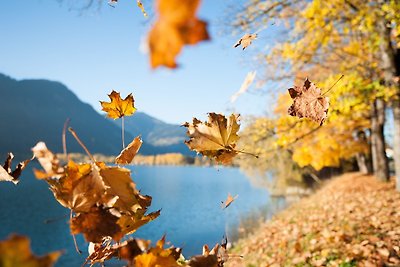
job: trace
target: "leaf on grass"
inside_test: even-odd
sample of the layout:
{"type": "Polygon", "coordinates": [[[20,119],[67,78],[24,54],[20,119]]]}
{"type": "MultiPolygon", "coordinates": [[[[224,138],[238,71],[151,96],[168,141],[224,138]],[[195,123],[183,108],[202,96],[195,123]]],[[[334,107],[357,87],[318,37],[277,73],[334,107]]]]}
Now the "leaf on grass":
{"type": "Polygon", "coordinates": [[[30,241],[27,237],[18,235],[11,235],[8,239],[0,242],[0,266],[9,267],[49,267],[54,266],[54,264],[61,255],[61,252],[53,252],[48,254],[44,256],[37,256],[33,255],[30,246],[30,241]]]}
{"type": "Polygon", "coordinates": [[[229,192],[227,198],[224,203],[222,200],[222,208],[224,209],[228,207],[230,204],[231,206],[231,204],[238,196],[239,195],[235,195],[234,198],[229,192]]]}
{"type": "Polygon", "coordinates": [[[178,267],[180,266],[177,262],[181,254],[181,249],[171,247],[167,249],[164,249],[165,239],[164,235],[157,243],[155,247],[150,248],[147,252],[137,256],[134,259],[134,267],[159,267],[163,266],[168,267],[178,267]]]}
{"type": "Polygon", "coordinates": [[[302,87],[295,86],[294,88],[289,88],[288,91],[291,97],[294,101],[292,105],[289,107],[288,112],[289,115],[294,116],[301,118],[305,117],[317,122],[322,125],[326,119],[329,106],[329,98],[325,97],[321,94],[321,90],[315,86],[316,85],[307,79],[307,78],[304,83],[302,87]]]}
{"type": "Polygon", "coordinates": [[[232,160],[239,152],[235,149],[239,137],[237,133],[240,127],[237,121],[238,121],[239,115],[233,114],[227,118],[223,115],[214,113],[209,113],[207,122],[203,122],[195,118],[193,119],[193,123],[186,122],[183,126],[187,127],[187,135],[191,138],[185,142],[190,149],[202,154],[203,155],[214,159],[218,162],[225,164],[230,164],[232,160]]]}
{"type": "Polygon", "coordinates": [[[210,39],[207,30],[207,22],[197,19],[196,13],[200,3],[200,0],[158,0],[156,4],[158,13],[158,19],[152,28],[149,33],[148,40],[150,52],[150,59],[152,68],[163,66],[170,68],[176,68],[177,66],[175,59],[180,52],[184,45],[193,45],[201,41],[210,39]]]}
{"type": "Polygon", "coordinates": [[[143,142],[140,136],[137,136],[126,148],[122,150],[120,154],[116,157],[115,162],[117,164],[129,164],[131,163],[138,152],[143,142]]]}
{"type": "Polygon", "coordinates": [[[247,48],[250,44],[251,46],[252,41],[256,39],[257,38],[257,34],[246,34],[240,38],[234,46],[235,48],[241,45],[243,50],[247,48]]]}
{"type": "Polygon", "coordinates": [[[64,172],[64,170],[60,165],[60,163],[56,156],[49,150],[44,142],[38,142],[32,149],[35,158],[37,159],[44,170],[45,171],[41,171],[34,169],[34,173],[37,179],[44,179],[52,177],[55,178],[60,178],[64,172]]]}
{"type": "Polygon", "coordinates": [[[134,106],[134,99],[132,95],[133,94],[130,94],[124,99],[121,98],[120,93],[113,90],[109,95],[108,95],[111,101],[111,102],[100,101],[102,108],[103,111],[107,112],[107,115],[109,118],[116,119],[120,118],[124,116],[130,116],[137,110],[134,106]]]}
{"type": "Polygon", "coordinates": [[[20,175],[22,174],[22,172],[33,158],[31,159],[26,160],[19,163],[13,171],[12,168],[12,160],[15,156],[10,152],[8,155],[6,160],[3,166],[0,165],[0,181],[7,181],[15,183],[13,184],[18,184],[20,175]]]}

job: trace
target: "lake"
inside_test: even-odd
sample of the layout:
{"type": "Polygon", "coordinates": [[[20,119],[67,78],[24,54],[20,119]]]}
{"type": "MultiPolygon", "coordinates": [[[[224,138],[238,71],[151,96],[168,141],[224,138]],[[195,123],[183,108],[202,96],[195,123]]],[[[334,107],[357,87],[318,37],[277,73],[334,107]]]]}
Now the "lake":
{"type": "MultiPolygon", "coordinates": [[[[212,246],[226,234],[230,237],[237,236],[237,229],[241,220],[255,214],[265,217],[269,216],[278,208],[283,207],[282,201],[271,201],[267,189],[254,187],[238,168],[182,166],[178,167],[162,166],[131,166],[133,179],[141,193],[150,195],[154,198],[149,212],[162,209],[161,214],[158,218],[139,229],[133,236],[140,238],[149,239],[154,242],[166,234],[166,240],[175,246],[183,248],[183,254],[187,257],[197,254],[201,254],[203,245],[208,244],[212,246]],[[221,201],[225,200],[229,193],[240,196],[227,208],[221,210],[221,201]]],[[[31,170],[26,170],[17,186],[11,183],[0,182],[0,240],[4,239],[11,233],[19,233],[30,237],[33,251],[39,255],[56,250],[63,250],[64,253],[55,266],[80,266],[84,261],[87,255],[87,245],[80,234],[76,237],[80,248],[84,253],[80,255],[75,252],[72,238],[70,234],[68,222],[69,210],[63,207],[55,200],[46,183],[35,179],[31,170]]]]}

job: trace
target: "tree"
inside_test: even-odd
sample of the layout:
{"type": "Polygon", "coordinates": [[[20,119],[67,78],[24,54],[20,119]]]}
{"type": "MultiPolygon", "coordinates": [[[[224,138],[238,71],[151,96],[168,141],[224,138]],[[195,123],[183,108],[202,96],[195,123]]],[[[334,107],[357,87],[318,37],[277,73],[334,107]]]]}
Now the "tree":
{"type": "Polygon", "coordinates": [[[400,189],[400,86],[396,77],[400,72],[400,54],[399,50],[400,36],[400,3],[394,0],[366,1],[357,0],[307,1],[290,0],[270,1],[255,0],[247,3],[234,22],[233,26],[241,26],[246,29],[259,29],[273,21],[279,28],[285,29],[285,38],[276,42],[276,46],[267,53],[266,60],[269,68],[279,70],[271,72],[272,78],[277,79],[287,78],[299,72],[314,74],[312,71],[318,70],[318,80],[324,80],[333,74],[357,75],[370,90],[365,90],[359,87],[354,89],[363,91],[364,97],[372,109],[371,114],[372,139],[374,158],[381,164],[376,164],[375,172],[380,179],[386,180],[388,176],[384,147],[382,120],[384,116],[384,102],[390,103],[394,113],[395,121],[394,143],[396,172],[398,188],[400,189]]]}

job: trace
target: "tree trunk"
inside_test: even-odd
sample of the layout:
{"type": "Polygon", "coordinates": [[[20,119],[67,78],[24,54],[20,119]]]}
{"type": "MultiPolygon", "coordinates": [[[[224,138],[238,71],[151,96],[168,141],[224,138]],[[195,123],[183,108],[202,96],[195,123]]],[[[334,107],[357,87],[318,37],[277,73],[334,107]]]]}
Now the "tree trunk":
{"type": "MultiPolygon", "coordinates": [[[[382,71],[384,84],[387,86],[394,86],[396,74],[400,74],[400,62],[398,53],[399,51],[394,48],[392,44],[391,38],[392,30],[390,23],[383,15],[377,24],[377,29],[382,39],[381,40],[379,46],[380,55],[381,57],[380,66],[379,66],[382,71]]],[[[400,93],[400,85],[397,81],[397,97],[392,98],[391,104],[394,117],[394,147],[393,147],[397,189],[400,190],[400,105],[399,101],[400,93]]],[[[379,3],[383,4],[388,2],[388,0],[380,0],[379,3]]]]}
{"type": "Polygon", "coordinates": [[[384,181],[389,181],[389,173],[388,162],[385,151],[384,125],[385,119],[385,102],[381,99],[375,99],[371,106],[371,148],[373,164],[373,170],[374,174],[379,180],[384,181]]]}
{"type": "Polygon", "coordinates": [[[396,183],[396,187],[397,191],[400,191],[400,101],[393,101],[392,103],[392,107],[394,118],[394,134],[393,132],[394,140],[393,157],[395,165],[396,183]]]}
{"type": "Polygon", "coordinates": [[[367,137],[365,131],[361,130],[357,132],[357,138],[358,142],[362,143],[367,146],[369,147],[369,153],[361,152],[357,153],[356,156],[356,160],[359,171],[363,174],[371,174],[372,172],[372,163],[370,155],[371,153],[371,147],[368,143],[367,137]]]}

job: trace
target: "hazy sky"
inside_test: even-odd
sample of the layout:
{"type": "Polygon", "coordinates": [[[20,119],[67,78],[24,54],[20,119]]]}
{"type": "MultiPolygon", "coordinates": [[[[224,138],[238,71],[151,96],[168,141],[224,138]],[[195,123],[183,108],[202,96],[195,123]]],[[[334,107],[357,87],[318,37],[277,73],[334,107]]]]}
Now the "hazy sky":
{"type": "MultiPolygon", "coordinates": [[[[207,112],[226,112],[234,110],[242,114],[262,114],[267,108],[267,97],[256,94],[241,95],[234,105],[229,103],[230,96],[237,91],[248,72],[256,69],[249,64],[242,64],[247,58],[255,54],[251,47],[244,51],[232,47],[238,36],[220,33],[224,28],[221,24],[228,4],[234,2],[229,0],[203,0],[200,12],[200,18],[208,20],[212,41],[185,48],[178,58],[179,68],[175,70],[161,69],[152,70],[149,65],[148,58],[143,49],[144,40],[154,18],[145,19],[133,0],[120,0],[115,9],[105,5],[99,11],[95,8],[83,13],[76,10],[71,10],[69,5],[55,0],[0,0],[0,72],[18,79],[33,78],[41,78],[59,81],[65,84],[83,101],[92,105],[96,110],[100,110],[99,100],[108,100],[107,94],[113,89],[121,92],[122,96],[133,92],[138,110],[170,123],[180,123],[190,120],[194,116],[204,119],[207,112]]],[[[152,1],[144,1],[148,10],[152,1]]],[[[241,0],[235,1],[239,5],[241,0]]]]}

